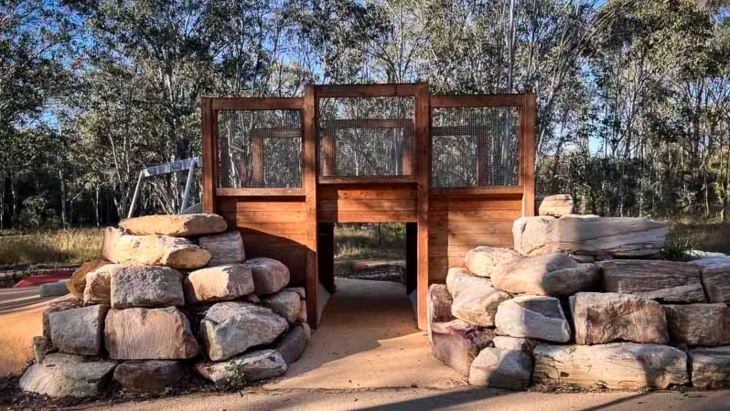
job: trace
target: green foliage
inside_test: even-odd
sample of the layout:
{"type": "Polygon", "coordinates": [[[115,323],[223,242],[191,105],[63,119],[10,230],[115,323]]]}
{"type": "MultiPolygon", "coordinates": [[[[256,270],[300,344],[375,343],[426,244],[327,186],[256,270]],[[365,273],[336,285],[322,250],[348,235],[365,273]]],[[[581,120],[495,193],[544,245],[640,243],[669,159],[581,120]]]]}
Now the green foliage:
{"type": "Polygon", "coordinates": [[[233,361],[225,367],[226,377],[222,384],[222,388],[227,391],[239,391],[245,389],[248,383],[246,373],[245,364],[233,361]]]}
{"type": "Polygon", "coordinates": [[[673,261],[690,261],[691,259],[689,252],[694,249],[694,244],[690,239],[679,237],[669,237],[661,247],[660,254],[663,259],[673,261]]]}

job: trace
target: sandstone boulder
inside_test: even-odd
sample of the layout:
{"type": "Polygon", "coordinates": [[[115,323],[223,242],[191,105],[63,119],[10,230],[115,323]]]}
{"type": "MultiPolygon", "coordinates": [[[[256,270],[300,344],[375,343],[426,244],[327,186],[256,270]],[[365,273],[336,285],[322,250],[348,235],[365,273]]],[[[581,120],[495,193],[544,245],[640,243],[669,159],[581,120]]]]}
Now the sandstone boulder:
{"type": "Polygon", "coordinates": [[[669,335],[673,341],[693,346],[707,346],[730,345],[730,308],[724,304],[711,304],[665,305],[669,335]]]}
{"type": "Polygon", "coordinates": [[[156,392],[163,391],[167,388],[172,386],[186,374],[187,368],[184,363],[180,361],[162,360],[151,360],[147,361],[127,361],[117,366],[114,372],[113,379],[123,390],[134,392],[156,392]]]}
{"type": "Polygon", "coordinates": [[[297,322],[301,309],[301,299],[298,293],[286,291],[281,291],[262,300],[262,305],[271,309],[275,313],[286,319],[288,322],[293,323],[297,322]]]}
{"type": "Polygon", "coordinates": [[[701,268],[701,273],[702,283],[709,299],[709,302],[716,303],[723,303],[730,304],[730,257],[713,257],[693,261],[689,263],[695,265],[701,268]]]}
{"type": "Polygon", "coordinates": [[[523,351],[528,353],[532,353],[534,347],[540,343],[538,341],[524,338],[520,338],[505,336],[495,336],[493,340],[493,344],[495,348],[506,350],[518,350],[523,351]]]}
{"type": "Polygon", "coordinates": [[[260,257],[247,260],[245,264],[251,268],[255,287],[255,294],[259,296],[268,295],[275,293],[287,286],[290,280],[290,273],[288,268],[280,261],[264,257],[260,257]]]}
{"type": "Polygon", "coordinates": [[[307,334],[304,327],[300,324],[294,326],[280,338],[273,348],[277,351],[288,365],[289,365],[298,360],[302,354],[306,346],[308,339],[307,334]]]}
{"type": "Polygon", "coordinates": [[[282,357],[277,351],[270,349],[253,351],[223,362],[201,362],[195,366],[196,372],[202,377],[218,385],[225,384],[231,379],[235,377],[234,373],[240,370],[245,376],[247,382],[252,382],[283,375],[287,369],[287,364],[282,357]]]}
{"type": "Polygon", "coordinates": [[[302,301],[306,299],[306,291],[304,287],[287,287],[282,290],[284,291],[297,293],[302,301]]]}
{"type": "Polygon", "coordinates": [[[39,364],[43,362],[46,355],[53,350],[52,343],[43,336],[34,336],[32,340],[32,348],[35,360],[35,362],[39,364]]]}
{"type": "Polygon", "coordinates": [[[499,304],[504,301],[510,299],[509,294],[498,290],[488,285],[484,284],[482,286],[466,289],[457,294],[453,301],[451,312],[454,317],[475,325],[487,327],[494,326],[494,320],[499,304]]]}
{"type": "Polygon", "coordinates": [[[205,343],[209,358],[214,361],[226,360],[252,347],[271,343],[289,327],[286,320],[267,308],[240,302],[224,302],[213,305],[208,311],[200,323],[200,330],[201,338],[205,343]]]}
{"type": "Polygon", "coordinates": [[[235,230],[216,235],[200,237],[198,243],[202,248],[206,250],[211,254],[211,258],[208,264],[211,266],[239,263],[245,261],[245,252],[242,237],[239,231],[235,230]]]}
{"type": "Polygon", "coordinates": [[[488,347],[481,351],[471,364],[469,376],[468,380],[470,385],[497,388],[503,388],[515,390],[524,389],[529,385],[532,373],[532,357],[528,354],[519,350],[506,350],[498,348],[488,347]]]}
{"type": "Polygon", "coordinates": [[[100,355],[103,338],[103,328],[108,306],[104,305],[94,305],[50,313],[48,319],[51,331],[51,339],[53,346],[61,352],[71,354],[94,356],[100,355]]]}
{"type": "Polygon", "coordinates": [[[691,380],[694,387],[705,389],[712,389],[730,387],[730,346],[721,346],[723,347],[703,348],[696,348],[689,351],[691,380]]]}
{"type": "Polygon", "coordinates": [[[204,268],[191,272],[185,280],[186,301],[190,304],[195,304],[211,302],[232,300],[250,294],[254,292],[254,285],[251,270],[249,267],[243,264],[226,264],[226,265],[204,268]]]}
{"type": "Polygon", "coordinates": [[[460,267],[453,267],[448,270],[446,281],[447,290],[453,300],[462,290],[466,290],[475,287],[492,286],[490,279],[476,276],[471,274],[468,269],[460,267]]]}
{"type": "Polygon", "coordinates": [[[48,346],[52,346],[52,333],[50,321],[50,315],[53,313],[78,308],[84,306],[83,302],[73,298],[69,298],[58,301],[51,302],[46,310],[45,309],[42,315],[42,320],[43,336],[46,340],[48,346]]]}
{"type": "Polygon", "coordinates": [[[120,222],[119,226],[133,234],[138,235],[162,235],[178,237],[198,236],[223,232],[227,230],[227,223],[221,216],[213,214],[183,214],[181,215],[153,215],[124,219],[120,222]]]}
{"type": "Polygon", "coordinates": [[[83,294],[83,299],[84,303],[102,304],[111,305],[111,275],[113,271],[122,270],[127,266],[119,264],[113,264],[109,263],[102,266],[86,274],[86,283],[83,294]]]}
{"type": "Polygon", "coordinates": [[[562,342],[568,342],[571,337],[571,329],[566,319],[558,298],[539,296],[522,296],[505,301],[499,305],[496,315],[495,321],[497,329],[497,334],[514,337],[538,339],[547,341],[562,342]]]}
{"type": "Polygon", "coordinates": [[[669,341],[664,310],[656,301],[643,299],[635,295],[611,293],[579,293],[570,298],[570,302],[575,332],[575,339],[577,344],[602,344],[614,341],[629,341],[641,343],[650,343],[665,344],[669,341]]]}
{"type": "Polygon", "coordinates": [[[589,255],[593,256],[604,255],[621,258],[633,258],[657,255],[667,236],[669,226],[665,223],[642,218],[613,217],[605,218],[589,215],[570,215],[556,219],[549,217],[524,217],[516,221],[513,226],[513,232],[516,250],[525,255],[539,255],[557,252],[563,252],[578,255],[589,255]]]}
{"type": "Polygon", "coordinates": [[[39,293],[40,297],[55,297],[67,295],[70,293],[68,286],[69,280],[67,279],[63,279],[56,282],[47,283],[43,284],[39,287],[39,293]]]}
{"type": "Polygon", "coordinates": [[[156,359],[187,359],[198,355],[198,343],[192,334],[188,320],[179,310],[173,307],[153,309],[143,308],[133,308],[121,310],[111,309],[107,315],[105,325],[105,345],[111,359],[137,360],[156,359]]]}
{"type": "Polygon", "coordinates": [[[149,266],[138,264],[111,270],[111,306],[116,309],[136,307],[152,307],[183,306],[185,301],[182,283],[182,273],[172,268],[166,267],[149,266]]]}
{"type": "Polygon", "coordinates": [[[82,300],[84,299],[84,292],[86,285],[86,278],[87,274],[107,264],[111,264],[108,260],[99,259],[82,264],[81,266],[74,271],[67,285],[69,290],[77,299],[82,300]]]}
{"type": "Polygon", "coordinates": [[[605,291],[626,294],[634,294],[646,299],[650,299],[668,302],[705,302],[705,295],[700,279],[700,270],[697,266],[681,262],[653,260],[610,260],[597,263],[601,268],[603,273],[603,287],[605,291]]]}
{"type": "Polygon", "coordinates": [[[491,247],[487,246],[480,246],[466,252],[464,262],[470,272],[477,276],[484,277],[490,277],[495,268],[501,264],[510,263],[522,258],[516,251],[504,248],[491,247]]]}
{"type": "Polygon", "coordinates": [[[447,289],[446,285],[440,284],[431,284],[427,294],[427,307],[428,331],[429,341],[432,342],[431,333],[431,324],[438,322],[447,322],[452,320],[451,308],[453,301],[447,289]]]}
{"type": "Polygon", "coordinates": [[[26,370],[20,381],[20,388],[25,391],[53,397],[89,397],[99,395],[104,391],[116,365],[114,361],[94,361],[86,357],[60,353],[53,353],[46,356],[43,364],[34,364],[26,370]]]}
{"type": "Polygon", "coordinates": [[[588,291],[594,289],[600,280],[600,273],[598,267],[593,264],[580,264],[566,254],[553,253],[539,256],[524,258],[511,264],[502,265],[495,270],[491,279],[494,287],[512,294],[545,295],[559,297],[564,297],[572,295],[580,291],[588,291]]]}
{"type": "Polygon", "coordinates": [[[574,214],[574,200],[570,194],[559,194],[547,196],[541,201],[539,208],[539,216],[549,216],[560,217],[566,215],[574,214]]]}
{"type": "Polygon", "coordinates": [[[158,266],[166,266],[178,269],[191,270],[204,267],[210,259],[210,253],[185,238],[157,235],[149,235],[141,236],[125,234],[120,230],[111,227],[106,229],[104,237],[104,243],[102,249],[102,254],[104,258],[114,263],[123,264],[140,264],[158,266]]]}
{"type": "Polygon", "coordinates": [[[461,374],[465,376],[469,375],[471,364],[481,350],[488,346],[491,342],[494,336],[494,331],[489,329],[478,327],[461,320],[455,320],[445,323],[435,323],[432,325],[433,353],[435,357],[461,374]]]}
{"type": "Polygon", "coordinates": [[[683,351],[666,345],[626,343],[614,343],[602,345],[587,346],[577,345],[538,345],[533,352],[535,364],[533,375],[533,383],[551,386],[560,386],[573,385],[585,388],[601,388],[633,390],[648,387],[664,389],[674,385],[684,385],[689,383],[687,368],[687,356],[683,351]]]}

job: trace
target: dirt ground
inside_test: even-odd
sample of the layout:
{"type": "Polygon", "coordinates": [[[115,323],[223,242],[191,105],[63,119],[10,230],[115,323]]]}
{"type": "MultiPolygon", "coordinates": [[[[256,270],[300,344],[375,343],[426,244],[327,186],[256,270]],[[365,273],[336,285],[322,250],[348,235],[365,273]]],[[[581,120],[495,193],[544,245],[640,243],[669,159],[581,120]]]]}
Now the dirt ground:
{"type": "Polygon", "coordinates": [[[0,289],[0,340],[0,377],[20,374],[24,370],[28,363],[33,357],[31,342],[33,337],[42,334],[42,312],[54,298],[40,298],[39,293],[39,287],[28,287],[26,288],[16,288],[0,289]]]}

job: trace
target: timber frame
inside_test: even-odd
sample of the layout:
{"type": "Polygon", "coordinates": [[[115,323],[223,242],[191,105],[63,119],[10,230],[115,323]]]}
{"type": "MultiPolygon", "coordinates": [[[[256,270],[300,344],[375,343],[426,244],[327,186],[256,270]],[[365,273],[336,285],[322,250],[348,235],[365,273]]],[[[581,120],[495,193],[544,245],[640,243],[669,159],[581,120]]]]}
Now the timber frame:
{"type": "MultiPolygon", "coordinates": [[[[303,96],[294,98],[202,98],[203,212],[220,214],[243,234],[247,258],[266,256],[283,261],[291,270],[291,285],[306,287],[308,321],[315,329],[317,325],[320,286],[334,292],[334,223],[406,222],[408,291],[416,290],[418,327],[427,328],[426,298],[429,284],[444,281],[449,267],[463,266],[463,253],[478,245],[512,247],[511,221],[522,216],[533,216],[535,212],[534,189],[536,95],[531,93],[495,95],[430,95],[427,83],[411,84],[329,85],[307,85],[303,96]],[[412,127],[413,152],[406,151],[402,160],[405,175],[390,177],[340,177],[332,174],[329,142],[325,139],[320,148],[318,124],[318,98],[360,98],[411,96],[415,103],[412,125],[392,121],[392,127],[412,127]],[[516,184],[500,186],[434,187],[432,181],[432,134],[454,132],[434,129],[431,122],[433,109],[461,107],[513,107],[519,115],[517,137],[518,178],[516,184]],[[219,162],[218,117],[220,110],[295,110],[300,112],[301,130],[280,131],[281,136],[298,132],[301,139],[301,188],[219,188],[219,162]],[[318,153],[323,156],[321,169],[318,153]]],[[[253,179],[261,179],[260,152],[257,136],[252,135],[253,179]]]]}

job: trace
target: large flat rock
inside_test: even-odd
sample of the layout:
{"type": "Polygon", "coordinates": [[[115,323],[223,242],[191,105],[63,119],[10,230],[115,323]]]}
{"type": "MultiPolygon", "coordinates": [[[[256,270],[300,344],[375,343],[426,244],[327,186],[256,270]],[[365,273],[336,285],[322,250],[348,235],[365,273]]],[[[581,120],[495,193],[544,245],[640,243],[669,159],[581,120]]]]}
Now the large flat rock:
{"type": "Polygon", "coordinates": [[[481,351],[471,364],[469,376],[469,385],[496,388],[502,388],[516,390],[525,389],[530,383],[532,372],[532,357],[526,352],[519,350],[508,350],[491,347],[487,347],[481,351]]]}
{"type": "Polygon", "coordinates": [[[126,234],[121,230],[110,227],[105,230],[101,256],[114,263],[123,264],[140,264],[158,266],[167,266],[177,269],[191,270],[203,267],[208,263],[211,257],[210,253],[189,240],[184,238],[160,235],[145,235],[141,236],[126,234]]]}
{"type": "Polygon", "coordinates": [[[224,385],[230,380],[236,378],[236,373],[244,375],[247,382],[252,382],[275,377],[282,375],[287,372],[287,364],[282,357],[276,350],[270,349],[254,351],[239,356],[226,361],[216,362],[212,362],[206,361],[196,364],[195,369],[200,376],[218,385],[224,385]]]}
{"type": "Polygon", "coordinates": [[[175,269],[168,267],[150,266],[138,264],[120,267],[110,270],[111,278],[110,284],[111,292],[110,299],[112,308],[151,307],[184,306],[185,300],[182,283],[183,279],[181,273],[175,269]]]}
{"type": "Polygon", "coordinates": [[[723,303],[710,304],[665,305],[669,334],[674,342],[686,344],[692,346],[707,346],[730,345],[730,308],[723,303]]]}
{"type": "Polygon", "coordinates": [[[224,265],[204,268],[192,272],[186,277],[185,281],[186,301],[190,304],[197,304],[211,302],[234,300],[254,292],[254,286],[253,277],[249,266],[242,264],[226,264],[224,265]]]}
{"type": "Polygon", "coordinates": [[[210,234],[214,234],[226,231],[227,227],[227,223],[221,216],[213,214],[182,214],[180,215],[153,215],[124,219],[120,222],[119,226],[133,234],[140,235],[162,235],[178,237],[197,236],[210,234]]]}
{"type": "Polygon", "coordinates": [[[704,348],[696,348],[689,351],[691,380],[693,385],[698,388],[711,389],[730,387],[730,346],[720,346],[722,347],[704,348]]]}
{"type": "Polygon", "coordinates": [[[571,338],[571,329],[565,316],[559,300],[557,298],[541,296],[522,296],[502,302],[499,306],[495,318],[497,334],[521,338],[537,339],[558,342],[568,342],[571,338]]]}
{"type": "Polygon", "coordinates": [[[301,323],[293,326],[278,340],[273,348],[278,352],[287,364],[291,364],[299,359],[303,352],[309,338],[305,328],[301,323]]]}
{"type": "Polygon", "coordinates": [[[464,263],[471,273],[477,276],[484,277],[490,277],[495,268],[501,264],[510,263],[521,258],[520,254],[513,250],[502,248],[483,246],[479,246],[468,251],[464,257],[464,263]]]}
{"type": "Polygon", "coordinates": [[[200,323],[200,335],[207,348],[208,357],[214,361],[222,361],[244,352],[251,347],[272,343],[289,327],[287,321],[268,308],[240,302],[224,302],[213,305],[208,311],[200,323]]]}
{"type": "Polygon", "coordinates": [[[245,249],[240,231],[236,230],[214,235],[201,237],[197,240],[199,245],[211,254],[211,258],[208,264],[211,266],[238,263],[245,261],[245,249]]]}
{"type": "Polygon", "coordinates": [[[681,350],[664,345],[627,343],[614,343],[602,345],[587,346],[581,345],[538,345],[533,352],[535,364],[533,375],[533,383],[551,386],[564,386],[571,385],[587,388],[605,387],[611,389],[623,389],[632,390],[647,387],[665,389],[674,385],[684,385],[689,383],[687,367],[687,355],[681,350]]]}
{"type": "Polygon", "coordinates": [[[20,388],[25,391],[52,397],[90,397],[102,394],[106,388],[116,365],[114,361],[95,361],[87,357],[60,353],[55,353],[46,355],[43,364],[34,364],[27,369],[20,380],[20,388]]]}
{"type": "Polygon", "coordinates": [[[600,279],[600,273],[598,267],[593,264],[580,264],[568,255],[560,253],[553,253],[544,255],[524,258],[509,264],[504,264],[496,268],[492,274],[491,280],[494,287],[512,294],[524,294],[563,297],[569,296],[581,291],[590,291],[595,289],[600,279]]]}
{"type": "Polygon", "coordinates": [[[605,218],[588,215],[568,215],[557,219],[545,216],[535,217],[523,217],[515,221],[513,228],[515,250],[525,255],[539,255],[557,252],[591,256],[606,255],[621,258],[633,258],[657,255],[668,234],[668,227],[667,223],[641,218],[613,217],[605,218]]]}
{"type": "Polygon", "coordinates": [[[635,295],[611,293],[579,293],[570,298],[576,344],[602,344],[617,341],[629,341],[641,343],[667,344],[669,340],[665,315],[663,307],[655,301],[643,299],[635,295]]]}
{"type": "Polygon", "coordinates": [[[151,309],[147,308],[112,309],[107,313],[104,332],[106,348],[111,359],[130,360],[185,359],[195,357],[199,351],[198,344],[191,331],[188,319],[177,309],[173,307],[151,309]]]}
{"type": "Polygon", "coordinates": [[[433,354],[435,357],[461,374],[465,376],[469,375],[471,364],[481,350],[487,347],[491,342],[494,337],[494,331],[489,329],[478,327],[461,320],[454,320],[446,323],[436,323],[432,324],[433,354]]]}
{"type": "Polygon", "coordinates": [[[666,302],[705,302],[705,296],[700,277],[700,270],[698,266],[681,262],[654,260],[610,260],[597,263],[601,268],[603,273],[603,287],[605,291],[626,294],[634,294],[646,299],[651,299],[666,302]]]}
{"type": "Polygon", "coordinates": [[[302,302],[300,295],[296,292],[283,290],[266,298],[262,299],[261,304],[266,307],[270,308],[274,312],[284,318],[290,323],[296,323],[300,314],[302,302]]]}
{"type": "Polygon", "coordinates": [[[429,341],[432,342],[431,333],[431,324],[438,322],[447,322],[454,319],[451,313],[451,308],[453,300],[447,289],[447,286],[443,284],[431,284],[427,294],[427,307],[428,329],[429,341]]]}
{"type": "Polygon", "coordinates": [[[187,367],[182,361],[164,360],[150,360],[146,361],[126,361],[117,366],[114,372],[113,379],[122,388],[127,391],[136,392],[156,392],[163,391],[171,386],[184,377],[187,372],[187,367]]]}
{"type": "Polygon", "coordinates": [[[451,308],[451,312],[454,317],[475,325],[486,327],[494,326],[494,320],[498,307],[500,303],[511,298],[509,294],[491,287],[485,283],[479,286],[472,287],[464,290],[457,294],[453,301],[451,308]]]}
{"type": "Polygon", "coordinates": [[[104,321],[109,307],[105,305],[94,305],[83,307],[49,313],[48,317],[51,333],[51,339],[53,346],[61,352],[71,354],[94,356],[100,355],[102,346],[104,321]]]}
{"type": "Polygon", "coordinates": [[[86,284],[83,293],[83,301],[86,303],[111,305],[111,276],[113,271],[122,270],[127,266],[120,264],[112,264],[110,263],[102,265],[86,274],[85,277],[86,284]]]}

